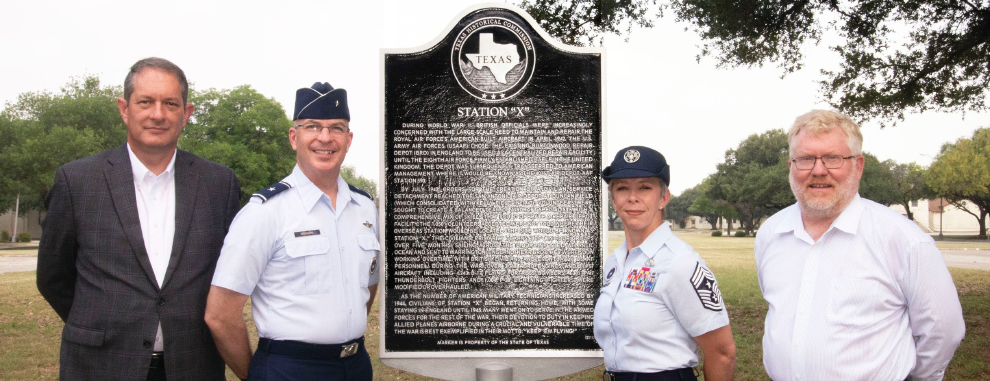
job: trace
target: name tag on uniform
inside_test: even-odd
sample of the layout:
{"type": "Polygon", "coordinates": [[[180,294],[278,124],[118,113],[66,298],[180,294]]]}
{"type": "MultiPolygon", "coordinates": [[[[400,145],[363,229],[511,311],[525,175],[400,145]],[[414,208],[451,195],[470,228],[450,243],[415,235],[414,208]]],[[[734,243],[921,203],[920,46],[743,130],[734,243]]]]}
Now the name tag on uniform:
{"type": "Polygon", "coordinates": [[[320,230],[316,229],[318,230],[311,230],[296,232],[294,234],[295,237],[303,237],[307,236],[318,235],[320,234],[320,230]]]}
{"type": "Polygon", "coordinates": [[[628,274],[623,287],[638,291],[641,291],[651,293],[655,287],[658,276],[658,272],[652,272],[650,267],[644,267],[640,269],[632,269],[628,274]]]}

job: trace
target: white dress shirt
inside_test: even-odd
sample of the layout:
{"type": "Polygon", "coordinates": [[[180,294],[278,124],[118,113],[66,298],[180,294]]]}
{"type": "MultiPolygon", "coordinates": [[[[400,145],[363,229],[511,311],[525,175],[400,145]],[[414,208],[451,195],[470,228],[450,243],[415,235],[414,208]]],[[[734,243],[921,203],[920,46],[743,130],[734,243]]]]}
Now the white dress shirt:
{"type": "MultiPolygon", "coordinates": [[[[175,229],[175,194],[174,173],[175,153],[164,172],[159,175],[153,173],[135,156],[129,144],[127,144],[132,169],[136,195],[136,202],[143,239],[150,263],[158,284],[161,288],[171,256],[175,229]]],[[[163,351],[162,331],[160,323],[154,346],[154,351],[163,351]]]]}
{"type": "Polygon", "coordinates": [[[963,317],[956,289],[940,252],[931,237],[925,234],[911,221],[888,208],[857,196],[816,243],[805,230],[798,205],[793,205],[779,212],[766,221],[757,233],[755,255],[761,290],[768,305],[763,342],[764,364],[768,375],[775,380],[903,380],[910,375],[913,380],[940,380],[965,332],[963,317]]]}
{"type": "Polygon", "coordinates": [[[699,255],[686,243],[673,235],[669,224],[665,222],[651,233],[641,245],[629,250],[625,241],[606,261],[603,282],[594,313],[594,336],[603,350],[605,367],[610,371],[650,373],[696,366],[699,362],[695,337],[728,325],[729,321],[715,278],[699,255]]]}
{"type": "Polygon", "coordinates": [[[332,207],[328,196],[307,178],[297,165],[291,174],[282,181],[292,187],[264,200],[256,196],[236,215],[225,239],[212,281],[213,285],[251,296],[253,316],[260,337],[276,340],[291,340],[317,344],[340,344],[363,336],[367,326],[367,303],[370,297],[368,286],[378,284],[380,267],[377,210],[372,199],[351,191],[347,183],[338,175],[336,208],[332,207]]]}

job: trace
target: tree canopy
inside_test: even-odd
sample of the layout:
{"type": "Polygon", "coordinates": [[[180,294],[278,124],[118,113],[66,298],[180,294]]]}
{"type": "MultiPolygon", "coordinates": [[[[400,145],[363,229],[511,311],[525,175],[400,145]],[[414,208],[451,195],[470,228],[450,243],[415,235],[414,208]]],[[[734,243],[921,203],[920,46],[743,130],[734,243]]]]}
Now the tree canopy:
{"type": "Polygon", "coordinates": [[[695,188],[699,189],[699,193],[692,201],[687,211],[702,218],[709,224],[712,231],[717,229],[716,225],[719,217],[716,202],[709,198],[706,194],[711,187],[712,180],[712,176],[710,176],[695,188]]]}
{"type": "Polygon", "coordinates": [[[907,214],[908,219],[914,220],[914,214],[911,209],[911,202],[917,200],[924,198],[933,198],[932,193],[926,183],[927,169],[913,162],[905,164],[894,164],[891,168],[894,178],[894,182],[898,189],[898,198],[897,202],[904,207],[907,214]]]}
{"type": "Polygon", "coordinates": [[[98,77],[89,76],[81,78],[72,78],[58,93],[34,92],[21,94],[16,102],[8,104],[0,116],[0,165],[0,210],[7,210],[14,207],[15,198],[20,195],[20,210],[24,213],[33,209],[43,209],[45,198],[53,182],[56,169],[63,164],[121,144],[125,141],[126,130],[116,105],[116,98],[122,94],[121,86],[101,86],[98,77]]]}
{"type": "Polygon", "coordinates": [[[282,107],[274,99],[265,97],[246,85],[228,90],[209,89],[205,91],[194,91],[190,98],[196,109],[179,142],[179,148],[187,150],[202,157],[225,165],[233,169],[237,175],[242,189],[242,202],[247,202],[252,194],[263,187],[276,183],[290,173],[295,162],[295,154],[288,142],[288,131],[292,124],[282,107]]]}
{"type": "Polygon", "coordinates": [[[897,185],[892,167],[896,165],[892,160],[887,160],[882,162],[875,156],[867,152],[863,152],[864,160],[864,168],[862,177],[859,186],[859,192],[860,196],[886,206],[900,202],[901,198],[900,190],[897,185]]]}
{"type": "Polygon", "coordinates": [[[990,3],[983,1],[929,0],[856,0],[841,2],[830,0],[746,0],[520,0],[519,5],[531,15],[551,34],[566,43],[582,45],[601,44],[605,34],[629,35],[633,26],[651,27],[654,20],[671,11],[678,21],[689,23],[703,41],[699,47],[698,59],[713,55],[719,67],[752,67],[774,62],[786,75],[804,67],[804,49],[819,44],[826,33],[835,32],[837,42],[831,47],[842,59],[839,70],[822,72],[821,95],[834,107],[860,120],[876,119],[883,126],[903,119],[905,114],[934,110],[949,112],[986,111],[990,85],[990,3]]]}
{"type": "MultiPolygon", "coordinates": [[[[58,93],[34,92],[21,94],[16,102],[9,103],[0,114],[0,211],[13,209],[16,197],[20,195],[20,211],[43,210],[45,198],[54,180],[55,170],[61,165],[122,144],[126,141],[126,129],[116,105],[116,98],[123,95],[121,86],[101,86],[98,76],[71,79],[58,93]]],[[[232,89],[198,91],[191,89],[190,101],[197,107],[179,142],[179,148],[233,168],[242,186],[242,203],[246,203],[252,193],[285,177],[295,164],[295,154],[288,141],[288,130],[292,124],[281,105],[245,85],[232,89]]],[[[340,174],[346,181],[376,196],[375,181],[357,175],[353,167],[343,166],[340,174]]]]}
{"type": "Polygon", "coordinates": [[[666,207],[667,215],[667,219],[673,221],[678,224],[680,228],[684,228],[686,225],[686,219],[690,216],[690,212],[688,210],[694,201],[702,192],[698,190],[698,186],[684,190],[680,195],[671,198],[666,207]]]}
{"type": "Polygon", "coordinates": [[[753,134],[746,139],[735,149],[726,150],[724,162],[717,165],[717,170],[712,179],[711,187],[706,193],[707,197],[713,200],[725,200],[737,213],[738,218],[747,234],[754,234],[762,218],[766,217],[795,202],[788,180],[788,155],[787,135],[782,129],[774,129],[761,134],[753,134]]]}
{"type": "Polygon", "coordinates": [[[953,143],[944,145],[930,168],[926,183],[933,194],[949,199],[957,207],[973,215],[979,222],[979,238],[987,238],[986,224],[987,216],[990,211],[990,128],[981,128],[974,132],[972,138],[962,138],[953,143]],[[979,216],[970,212],[961,205],[967,200],[978,207],[979,216]]]}

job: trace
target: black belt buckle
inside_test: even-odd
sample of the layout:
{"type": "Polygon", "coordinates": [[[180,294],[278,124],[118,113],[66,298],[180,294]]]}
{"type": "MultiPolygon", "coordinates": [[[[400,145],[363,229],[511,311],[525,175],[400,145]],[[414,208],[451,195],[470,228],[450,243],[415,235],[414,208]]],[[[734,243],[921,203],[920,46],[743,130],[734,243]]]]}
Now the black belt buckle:
{"type": "Polygon", "coordinates": [[[354,342],[354,343],[343,345],[340,355],[340,358],[345,358],[353,355],[357,353],[359,346],[360,342],[354,342]]]}
{"type": "Polygon", "coordinates": [[[152,359],[149,368],[152,369],[164,369],[164,356],[163,352],[152,352],[152,359]]]}

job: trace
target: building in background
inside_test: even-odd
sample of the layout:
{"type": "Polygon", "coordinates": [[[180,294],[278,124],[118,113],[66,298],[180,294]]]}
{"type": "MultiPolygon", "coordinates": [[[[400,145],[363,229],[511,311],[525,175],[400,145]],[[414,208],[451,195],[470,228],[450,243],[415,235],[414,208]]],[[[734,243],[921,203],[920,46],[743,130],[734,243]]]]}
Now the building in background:
{"type": "MultiPolygon", "coordinates": [[[[38,240],[41,235],[41,227],[40,222],[43,217],[44,213],[36,210],[30,210],[22,216],[16,218],[16,235],[25,232],[30,234],[32,240],[38,240]]],[[[16,236],[14,230],[15,220],[13,208],[0,214],[0,231],[5,230],[16,240],[16,236]]]]}
{"type": "MultiPolygon", "coordinates": [[[[911,209],[915,222],[927,233],[936,234],[940,233],[952,235],[975,235],[979,233],[979,225],[976,217],[942,199],[916,200],[911,202],[911,209]]],[[[978,216],[980,211],[972,202],[964,201],[962,203],[966,210],[978,216]]],[[[902,205],[891,205],[890,208],[907,217],[907,213],[902,205]]]]}

